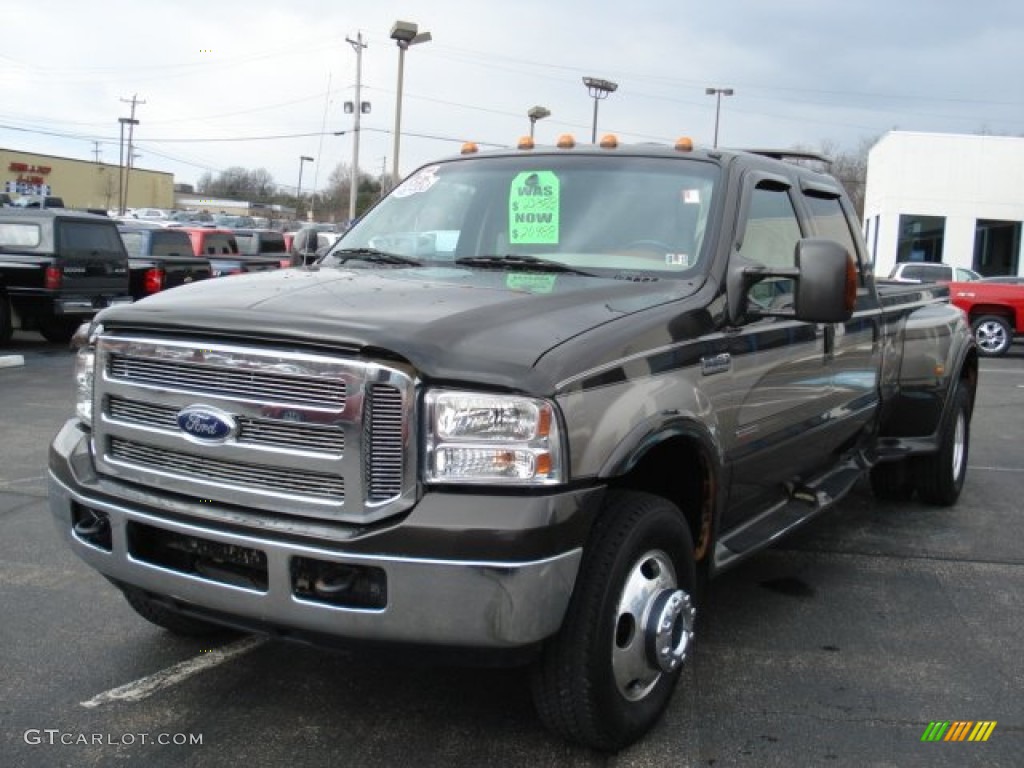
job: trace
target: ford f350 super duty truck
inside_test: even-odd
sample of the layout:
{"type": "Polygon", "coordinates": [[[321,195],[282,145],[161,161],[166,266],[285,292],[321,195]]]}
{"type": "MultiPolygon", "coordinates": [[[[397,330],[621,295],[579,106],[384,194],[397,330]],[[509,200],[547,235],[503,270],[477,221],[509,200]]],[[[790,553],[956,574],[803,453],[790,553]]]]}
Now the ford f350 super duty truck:
{"type": "Polygon", "coordinates": [[[395,188],[312,266],[198,283],[102,313],[79,336],[76,412],[52,442],[49,478],[53,516],[74,552],[119,587],[138,614],[176,633],[200,633],[224,625],[284,636],[508,654],[509,662],[530,663],[534,700],[544,724],[568,739],[609,751],[638,739],[662,714],[693,647],[705,582],[840,500],[866,474],[878,495],[951,506],[964,485],[979,360],[970,328],[941,285],[876,285],[850,205],[834,178],[766,154],[677,146],[620,146],[610,137],[599,146],[560,145],[461,155],[422,167],[395,188]]]}

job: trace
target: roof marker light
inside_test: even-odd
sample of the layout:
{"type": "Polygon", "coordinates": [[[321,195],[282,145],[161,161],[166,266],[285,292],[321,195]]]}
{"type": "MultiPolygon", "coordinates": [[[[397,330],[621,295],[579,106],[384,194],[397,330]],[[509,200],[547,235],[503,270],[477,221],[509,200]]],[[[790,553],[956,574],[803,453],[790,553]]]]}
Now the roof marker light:
{"type": "Polygon", "coordinates": [[[561,149],[571,149],[575,147],[576,143],[572,134],[562,134],[559,138],[556,146],[561,149]]]}
{"type": "Polygon", "coordinates": [[[468,141],[463,144],[461,150],[461,154],[472,154],[478,152],[478,145],[474,142],[468,141]]]}
{"type": "Polygon", "coordinates": [[[674,146],[677,151],[688,152],[693,151],[694,146],[692,138],[683,136],[677,139],[674,146]]]}
{"type": "Polygon", "coordinates": [[[517,148],[521,150],[531,150],[535,148],[534,138],[528,136],[524,136],[519,139],[518,143],[517,148]]]}
{"type": "Polygon", "coordinates": [[[618,147],[619,143],[617,136],[613,134],[606,134],[601,138],[600,147],[606,149],[614,149],[618,147]]]}

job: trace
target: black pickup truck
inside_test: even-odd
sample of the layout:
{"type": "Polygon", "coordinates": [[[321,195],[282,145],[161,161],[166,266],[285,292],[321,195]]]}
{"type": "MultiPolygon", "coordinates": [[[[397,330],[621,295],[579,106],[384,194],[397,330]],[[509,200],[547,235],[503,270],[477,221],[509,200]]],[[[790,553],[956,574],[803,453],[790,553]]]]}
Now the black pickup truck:
{"type": "Polygon", "coordinates": [[[676,146],[622,146],[606,143],[465,154],[425,166],[392,190],[314,266],[198,283],[99,315],[78,352],[76,414],[53,440],[49,464],[52,513],[74,552],[118,586],[139,615],[174,632],[198,634],[226,625],[293,638],[452,649],[529,665],[536,710],[554,733],[599,749],[616,750],[642,736],[664,711],[695,645],[697,611],[713,610],[706,581],[837,503],[865,475],[880,496],[952,506],[964,487],[979,359],[970,328],[941,285],[876,285],[851,206],[834,178],[762,153],[676,146]]]}
{"type": "Polygon", "coordinates": [[[182,230],[144,222],[128,222],[118,224],[118,229],[129,255],[130,288],[133,299],[138,300],[164,290],[211,277],[213,271],[210,261],[193,255],[191,238],[182,230]]]}
{"type": "Polygon", "coordinates": [[[63,342],[70,340],[76,328],[102,308],[119,303],[130,303],[128,258],[114,222],[106,217],[60,209],[32,209],[2,208],[0,212],[0,344],[8,342],[14,330],[38,330],[47,340],[63,342]]]}

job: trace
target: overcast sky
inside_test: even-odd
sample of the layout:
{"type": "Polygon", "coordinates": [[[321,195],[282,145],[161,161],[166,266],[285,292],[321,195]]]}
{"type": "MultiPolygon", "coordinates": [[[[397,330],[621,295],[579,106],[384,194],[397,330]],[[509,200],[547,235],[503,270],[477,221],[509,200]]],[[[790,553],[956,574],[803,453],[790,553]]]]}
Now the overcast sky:
{"type": "Polygon", "coordinates": [[[707,87],[733,88],[734,94],[721,100],[720,146],[817,148],[826,140],[848,150],[889,130],[1024,135],[1024,4],[1017,0],[866,0],[838,3],[831,0],[618,0],[474,0],[397,1],[393,0],[167,0],[163,2],[107,0],[4,0],[0,9],[0,147],[82,159],[119,162],[119,117],[130,116],[132,95],[137,95],[137,167],[174,173],[177,183],[194,183],[205,171],[216,173],[229,167],[266,168],[280,185],[296,186],[301,155],[317,158],[303,167],[303,189],[322,188],[338,163],[352,163],[352,119],[342,108],[355,97],[356,53],[347,39],[363,35],[362,98],[373,110],[362,118],[359,166],[373,176],[391,169],[399,51],[388,35],[395,20],[416,22],[433,40],[410,48],[405,57],[400,163],[403,176],[431,159],[458,152],[462,140],[509,146],[529,131],[528,108],[545,105],[553,114],[536,124],[537,141],[547,143],[568,131],[589,142],[594,104],[581,80],[588,75],[618,82],[618,90],[599,105],[598,133],[615,132],[622,140],[667,142],[685,134],[708,146],[713,142],[716,98],[704,94],[707,87]]]}

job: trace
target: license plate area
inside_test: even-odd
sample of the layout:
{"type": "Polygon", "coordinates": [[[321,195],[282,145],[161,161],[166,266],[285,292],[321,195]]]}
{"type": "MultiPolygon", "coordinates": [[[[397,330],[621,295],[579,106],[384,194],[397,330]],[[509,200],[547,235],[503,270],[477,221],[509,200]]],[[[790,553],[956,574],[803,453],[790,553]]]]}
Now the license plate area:
{"type": "Polygon", "coordinates": [[[269,581],[266,554],[260,550],[187,535],[136,522],[129,522],[126,530],[128,551],[133,559],[180,573],[242,588],[264,592],[268,590],[269,581]]]}

